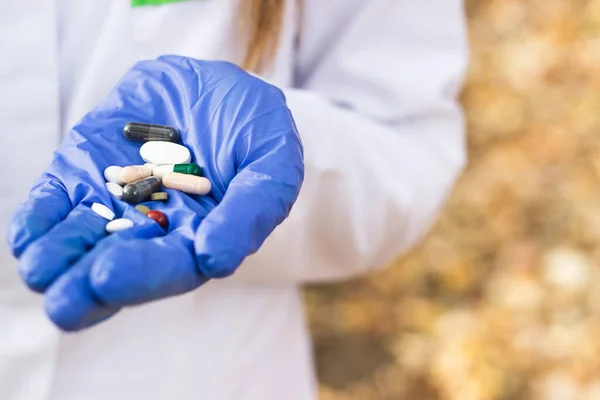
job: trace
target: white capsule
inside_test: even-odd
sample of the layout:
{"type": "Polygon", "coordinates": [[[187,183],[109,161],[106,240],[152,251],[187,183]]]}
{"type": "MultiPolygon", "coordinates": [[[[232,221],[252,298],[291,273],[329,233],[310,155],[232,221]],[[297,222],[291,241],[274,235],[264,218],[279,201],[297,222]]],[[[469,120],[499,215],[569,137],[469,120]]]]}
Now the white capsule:
{"type": "Polygon", "coordinates": [[[95,213],[104,218],[110,221],[114,219],[115,215],[113,211],[106,206],[102,204],[98,203],[93,203],[91,207],[91,208],[95,213]]]}
{"type": "Polygon", "coordinates": [[[113,182],[117,184],[122,185],[123,183],[120,178],[121,178],[121,173],[123,168],[119,166],[110,166],[105,169],[103,174],[106,181],[109,182],[113,182]]]}
{"type": "Polygon", "coordinates": [[[123,188],[119,185],[113,182],[107,182],[106,185],[107,189],[111,195],[118,199],[120,201],[123,195],[123,188]]]}
{"type": "Polygon", "coordinates": [[[164,187],[181,191],[190,194],[205,195],[209,193],[211,189],[211,182],[206,178],[193,175],[184,174],[172,172],[168,172],[163,176],[162,181],[164,187]]]}
{"type": "Polygon", "coordinates": [[[127,166],[122,169],[121,176],[120,178],[123,183],[128,184],[148,177],[152,175],[152,170],[145,166],[127,166]]]}
{"type": "Polygon", "coordinates": [[[157,165],[176,164],[183,164],[191,162],[191,155],[189,150],[185,147],[176,143],[159,141],[150,141],[143,144],[140,149],[140,154],[144,161],[157,165]]]}
{"type": "Polygon", "coordinates": [[[130,220],[125,218],[119,218],[121,219],[116,219],[108,223],[107,224],[105,228],[108,233],[114,233],[128,229],[129,229],[134,226],[134,222],[130,220]]]}
{"type": "Polygon", "coordinates": [[[153,172],[157,166],[157,165],[150,163],[145,163],[144,166],[148,168],[153,172]]]}
{"type": "Polygon", "coordinates": [[[152,173],[152,174],[160,179],[162,179],[165,174],[171,172],[173,172],[174,166],[175,165],[160,165],[162,166],[157,166],[152,173]]]}

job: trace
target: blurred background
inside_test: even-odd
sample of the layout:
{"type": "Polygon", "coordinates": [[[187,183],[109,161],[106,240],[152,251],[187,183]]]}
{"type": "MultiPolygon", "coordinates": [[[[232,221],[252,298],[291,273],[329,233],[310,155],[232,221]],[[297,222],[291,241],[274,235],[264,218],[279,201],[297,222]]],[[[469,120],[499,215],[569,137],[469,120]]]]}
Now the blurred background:
{"type": "Polygon", "coordinates": [[[423,400],[435,399],[482,400],[509,399],[600,400],[600,162],[600,0],[467,0],[472,62],[462,100],[467,114],[470,162],[438,222],[421,246],[371,277],[341,285],[310,288],[306,293],[314,339],[322,400],[402,399],[423,400]]]}

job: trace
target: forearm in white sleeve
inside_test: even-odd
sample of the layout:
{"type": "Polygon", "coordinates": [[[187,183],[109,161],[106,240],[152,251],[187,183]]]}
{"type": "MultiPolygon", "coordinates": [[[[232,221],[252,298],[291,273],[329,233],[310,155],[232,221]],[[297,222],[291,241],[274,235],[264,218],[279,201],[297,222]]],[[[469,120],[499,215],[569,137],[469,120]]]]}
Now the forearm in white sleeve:
{"type": "Polygon", "coordinates": [[[385,265],[417,243],[432,225],[465,163],[464,130],[462,112],[456,98],[467,62],[467,49],[462,3],[458,0],[380,0],[376,1],[354,2],[355,14],[325,50],[315,45],[305,52],[306,64],[300,66],[300,88],[283,89],[304,143],[306,172],[303,187],[290,215],[265,242],[256,254],[249,256],[232,279],[262,282],[293,282],[297,283],[340,280],[362,275],[385,265]],[[320,52],[327,53],[322,61],[314,63],[320,52]]]}

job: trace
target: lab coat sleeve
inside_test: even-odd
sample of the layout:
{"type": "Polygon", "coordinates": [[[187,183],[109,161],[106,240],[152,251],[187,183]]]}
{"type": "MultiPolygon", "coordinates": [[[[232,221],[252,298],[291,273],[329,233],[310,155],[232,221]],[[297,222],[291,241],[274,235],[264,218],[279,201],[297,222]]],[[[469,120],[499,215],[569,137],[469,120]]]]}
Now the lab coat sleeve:
{"type": "Polygon", "coordinates": [[[340,280],[362,275],[384,266],[422,239],[437,217],[466,159],[462,110],[457,100],[468,58],[463,7],[460,0],[378,0],[339,2],[348,5],[325,13],[338,16],[342,23],[324,21],[323,10],[306,8],[303,50],[299,53],[298,70],[299,88],[283,89],[304,144],[306,169],[304,185],[290,215],[265,242],[257,253],[248,257],[233,278],[242,281],[297,283],[340,280]],[[329,33],[325,36],[315,24],[327,24],[329,33]]]}

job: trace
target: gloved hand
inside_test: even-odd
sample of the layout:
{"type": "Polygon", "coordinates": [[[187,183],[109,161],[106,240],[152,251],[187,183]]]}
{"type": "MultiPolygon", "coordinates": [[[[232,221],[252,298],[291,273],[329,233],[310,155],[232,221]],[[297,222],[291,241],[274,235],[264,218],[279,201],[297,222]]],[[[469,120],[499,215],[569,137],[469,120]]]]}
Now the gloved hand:
{"type": "Polygon", "coordinates": [[[8,239],[14,255],[19,258],[19,274],[32,290],[45,293],[45,310],[54,323],[66,331],[79,330],[109,318],[125,306],[138,304],[191,291],[210,279],[225,277],[233,273],[246,256],[256,251],[271,232],[288,215],[301,187],[304,171],[302,146],[292,117],[281,91],[231,64],[223,62],[206,62],[175,56],[165,56],[153,61],[140,62],[129,71],[100,105],[78,122],[55,153],[52,163],[33,188],[27,201],[17,210],[9,227],[8,239]],[[110,165],[131,165],[144,163],[139,154],[140,144],[128,141],[123,135],[123,126],[132,121],[175,126],[180,130],[183,144],[191,150],[193,161],[202,166],[206,177],[211,181],[212,189],[208,196],[192,196],[170,189],[167,204],[153,202],[150,206],[165,213],[170,221],[168,232],[126,203],[113,199],[106,190],[103,170],[110,165]],[[89,208],[93,202],[102,203],[136,224],[133,228],[105,237],[106,221],[89,208]]]}

